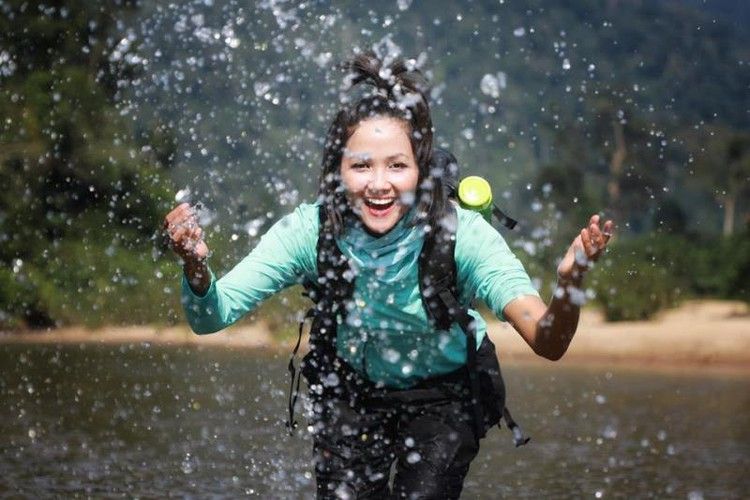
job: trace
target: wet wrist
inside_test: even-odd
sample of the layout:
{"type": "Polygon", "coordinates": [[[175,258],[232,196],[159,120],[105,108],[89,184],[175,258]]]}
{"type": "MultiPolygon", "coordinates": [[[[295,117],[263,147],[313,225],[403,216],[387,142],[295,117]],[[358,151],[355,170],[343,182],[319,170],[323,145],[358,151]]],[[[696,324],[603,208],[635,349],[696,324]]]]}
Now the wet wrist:
{"type": "Polygon", "coordinates": [[[208,266],[205,259],[193,259],[184,261],[183,266],[183,270],[188,279],[192,283],[197,281],[199,282],[209,275],[208,266]]]}
{"type": "Polygon", "coordinates": [[[580,288],[583,278],[584,277],[580,274],[577,276],[558,276],[557,287],[565,289],[570,286],[572,286],[576,288],[580,288]]]}

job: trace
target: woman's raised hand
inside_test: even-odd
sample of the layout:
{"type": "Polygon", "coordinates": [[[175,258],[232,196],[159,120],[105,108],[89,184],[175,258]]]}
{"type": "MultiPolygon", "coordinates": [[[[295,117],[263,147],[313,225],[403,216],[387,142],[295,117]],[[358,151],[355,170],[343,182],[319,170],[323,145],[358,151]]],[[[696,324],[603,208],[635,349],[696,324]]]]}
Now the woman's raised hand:
{"type": "Polygon", "coordinates": [[[203,238],[203,231],[199,224],[197,214],[195,208],[187,203],[182,203],[166,215],[164,223],[164,229],[171,249],[186,263],[191,263],[200,262],[206,259],[210,251],[203,238]]]}
{"type": "Polygon", "coordinates": [[[599,215],[593,215],[590,219],[588,225],[582,229],[580,233],[574,240],[557,269],[558,277],[562,280],[577,282],[581,280],[585,272],[592,263],[596,261],[605,249],[612,235],[613,225],[612,221],[608,220],[601,226],[599,215]]]}

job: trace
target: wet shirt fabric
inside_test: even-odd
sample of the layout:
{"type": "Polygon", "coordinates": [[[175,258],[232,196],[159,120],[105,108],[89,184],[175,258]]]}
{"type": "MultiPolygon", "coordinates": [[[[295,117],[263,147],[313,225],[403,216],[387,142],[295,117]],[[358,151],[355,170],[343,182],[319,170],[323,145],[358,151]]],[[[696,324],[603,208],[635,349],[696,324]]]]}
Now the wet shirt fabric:
{"type": "MultiPolygon", "coordinates": [[[[345,322],[338,327],[337,354],[359,373],[373,382],[396,388],[408,388],[427,378],[448,373],[460,368],[466,361],[466,337],[457,324],[447,331],[439,331],[430,325],[422,301],[418,283],[418,259],[424,239],[424,225],[409,225],[409,213],[387,234],[376,237],[353,225],[336,241],[342,253],[348,257],[356,276],[354,293],[345,322]]],[[[216,332],[230,325],[258,306],[264,299],[289,286],[308,280],[317,281],[317,243],[319,227],[318,205],[302,204],[295,211],[272,226],[252,251],[221,279],[212,278],[211,285],[205,296],[195,296],[184,277],[182,287],[183,303],[188,321],[195,332],[200,334],[216,332]]],[[[500,234],[477,213],[456,207],[458,211],[455,254],[460,301],[467,305],[475,298],[482,300],[501,320],[504,307],[515,298],[538,294],[522,265],[510,250],[500,234]]],[[[475,317],[478,347],[486,334],[487,325],[477,311],[470,309],[470,314],[475,317]]]]}

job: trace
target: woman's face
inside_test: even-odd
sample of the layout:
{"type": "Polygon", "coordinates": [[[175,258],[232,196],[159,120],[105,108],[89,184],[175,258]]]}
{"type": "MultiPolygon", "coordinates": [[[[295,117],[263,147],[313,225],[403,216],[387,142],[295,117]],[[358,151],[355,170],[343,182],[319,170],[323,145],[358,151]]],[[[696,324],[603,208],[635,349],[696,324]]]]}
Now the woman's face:
{"type": "Polygon", "coordinates": [[[346,189],[347,197],[350,205],[369,231],[375,234],[385,234],[395,226],[408,211],[414,201],[419,178],[419,172],[409,136],[408,126],[402,121],[389,117],[373,117],[360,122],[345,146],[341,163],[341,179],[346,189]]]}

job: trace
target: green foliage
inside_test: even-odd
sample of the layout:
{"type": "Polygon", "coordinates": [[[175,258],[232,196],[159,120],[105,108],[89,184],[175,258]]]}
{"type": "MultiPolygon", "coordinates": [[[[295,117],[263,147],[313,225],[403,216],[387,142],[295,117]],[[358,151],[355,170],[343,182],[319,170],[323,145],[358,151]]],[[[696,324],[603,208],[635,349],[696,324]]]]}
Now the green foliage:
{"type": "Polygon", "coordinates": [[[163,273],[159,253],[151,254],[169,195],[163,178],[165,139],[145,135],[143,140],[133,138],[131,123],[123,119],[118,108],[118,87],[139,71],[134,59],[127,63],[129,47],[122,46],[123,35],[117,33],[118,17],[125,16],[133,10],[130,1],[105,7],[96,3],[71,1],[62,6],[44,6],[22,2],[3,2],[0,20],[0,48],[8,64],[0,74],[0,114],[5,118],[0,126],[0,204],[0,264],[4,270],[0,277],[4,291],[0,305],[0,327],[42,327],[74,323],[139,322],[167,319],[162,309],[169,307],[157,276],[163,273]]]}
{"type": "Polygon", "coordinates": [[[675,306],[687,298],[712,297],[731,300],[740,300],[750,303],[750,287],[747,280],[750,275],[750,231],[746,230],[741,234],[726,238],[702,240],[694,236],[689,237],[670,233],[662,233],[621,242],[615,241],[608,252],[589,275],[587,284],[596,292],[596,303],[602,306],[607,320],[612,321],[651,319],[658,312],[675,306]]]}
{"type": "Polygon", "coordinates": [[[750,228],[747,228],[742,234],[731,237],[725,247],[725,253],[726,259],[718,264],[726,268],[727,276],[723,284],[721,296],[725,298],[742,300],[750,305],[750,228]]]}
{"type": "Polygon", "coordinates": [[[53,321],[49,314],[48,298],[54,295],[54,289],[48,282],[40,278],[42,274],[38,268],[28,265],[22,274],[17,274],[21,269],[21,261],[16,261],[10,266],[0,269],[0,328],[20,328],[25,326],[29,323],[36,324],[48,324],[53,321]]]}
{"type": "MultiPolygon", "coordinates": [[[[577,193],[640,233],[652,230],[653,214],[673,189],[686,190],[685,183],[692,174],[679,133],[685,127],[700,129],[718,121],[736,130],[747,126],[745,109],[735,104],[745,99],[749,65],[738,65],[747,52],[746,24],[683,6],[684,2],[622,2],[539,0],[520,2],[434,0],[428,12],[415,5],[399,10],[393,3],[350,0],[307,4],[305,9],[271,9],[263,2],[237,9],[231,2],[218,0],[209,5],[191,4],[190,15],[202,20],[201,28],[218,36],[199,38],[180,4],[144,4],[138,25],[151,41],[141,51],[149,61],[152,84],[130,89],[141,115],[150,121],[156,112],[175,127],[182,160],[175,174],[182,182],[201,189],[205,201],[235,223],[241,223],[239,206],[250,206],[249,218],[273,211],[274,219],[285,213],[278,200],[294,189],[306,200],[315,196],[321,138],[341,94],[341,76],[333,68],[355,48],[375,45],[383,53],[398,45],[406,56],[423,59],[435,86],[433,110],[437,142],[453,151],[467,171],[487,177],[508,212],[536,223],[526,188],[545,167],[573,168],[584,176],[586,193],[577,193]],[[481,91],[483,77],[503,74],[496,93],[481,91]],[[617,146],[615,128],[622,127],[624,155],[621,165],[612,162],[617,146]],[[226,32],[236,36],[237,45],[227,48],[226,32]]],[[[712,231],[706,220],[722,209],[714,203],[704,210],[685,203],[687,221],[705,221],[685,229],[712,231]]],[[[555,205],[562,212],[574,202],[568,195],[555,205]]]]}
{"type": "Polygon", "coordinates": [[[660,311],[676,306],[685,298],[689,285],[690,260],[686,256],[687,240],[679,236],[649,236],[625,242],[613,243],[610,250],[600,261],[588,277],[588,284],[596,293],[596,302],[603,307],[605,318],[609,321],[648,320],[660,311]]]}
{"type": "MultiPolygon", "coordinates": [[[[105,3],[74,0],[46,3],[0,0],[0,315],[0,326],[23,327],[72,323],[174,321],[178,267],[163,259],[154,238],[170,202],[167,174],[220,214],[207,231],[219,275],[245,253],[245,222],[263,219],[265,229],[300,199],[314,198],[322,136],[340,95],[341,76],[332,68],[354,48],[376,45],[382,52],[397,44],[408,57],[424,55],[436,89],[433,108],[438,143],[455,151],[466,173],[485,175],[493,184],[496,200],[526,228],[507,237],[533,250],[527,258],[531,274],[548,282],[563,248],[591,212],[603,211],[636,235],[659,231],[654,237],[619,241],[593,274],[600,302],[608,304],[611,319],[648,317],[690,294],[747,297],[747,235],[719,239],[714,221],[724,216],[724,233],[730,235],[748,214],[748,143],[745,99],[750,66],[736,63],[747,59],[748,23],[686,6],[706,2],[494,1],[457,2],[436,0],[426,12],[414,2],[401,11],[394,3],[354,1],[308,3],[304,9],[258,2],[240,6],[230,1],[175,3],[121,1],[105,3]],[[480,83],[486,75],[503,75],[498,93],[482,92],[480,83]]],[[[263,307],[259,314],[278,326],[288,323],[288,311],[298,310],[294,291],[263,307]]]]}
{"type": "Polygon", "coordinates": [[[723,235],[728,236],[734,234],[736,213],[748,208],[743,202],[750,194],[750,132],[737,130],[721,125],[712,125],[696,130],[689,130],[682,132],[681,136],[692,166],[692,174],[688,180],[690,184],[702,187],[708,185],[713,188],[712,194],[723,208],[723,235]]]}
{"type": "Polygon", "coordinates": [[[687,250],[691,263],[691,289],[696,296],[705,296],[744,301],[750,304],[750,284],[747,279],[750,275],[750,228],[741,233],[717,240],[694,241],[687,250]]]}
{"type": "Polygon", "coordinates": [[[0,317],[5,327],[81,324],[92,327],[113,324],[173,323],[177,319],[179,308],[179,284],[171,263],[150,253],[135,252],[122,241],[113,241],[107,246],[84,239],[80,241],[63,240],[45,253],[45,266],[25,265],[15,273],[3,273],[0,277],[4,285],[9,285],[8,294],[0,299],[11,312],[0,317]]]}

